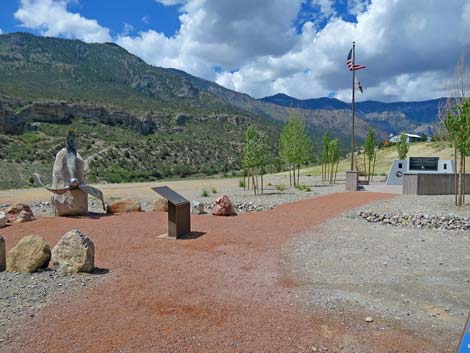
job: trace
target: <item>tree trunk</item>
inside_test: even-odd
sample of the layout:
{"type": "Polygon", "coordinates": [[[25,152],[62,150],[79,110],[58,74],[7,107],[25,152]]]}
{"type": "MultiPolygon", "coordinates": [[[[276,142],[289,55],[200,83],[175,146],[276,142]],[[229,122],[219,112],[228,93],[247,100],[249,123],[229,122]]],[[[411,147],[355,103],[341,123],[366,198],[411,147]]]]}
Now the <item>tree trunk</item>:
{"type": "Polygon", "coordinates": [[[298,168],[297,179],[297,185],[300,185],[300,166],[301,168],[300,164],[298,164],[298,168]]]}
{"type": "Polygon", "coordinates": [[[466,183],[466,157],[467,156],[463,155],[463,174],[462,187],[462,191],[463,205],[465,205],[466,183]]]}
{"type": "Polygon", "coordinates": [[[321,180],[323,183],[324,179],[324,163],[322,160],[321,169],[321,180]]]}
{"type": "Polygon", "coordinates": [[[338,167],[339,165],[339,159],[336,164],[336,167],[334,177],[333,184],[337,183],[336,182],[337,174],[338,167]]]}
{"type": "Polygon", "coordinates": [[[366,178],[368,178],[367,168],[366,163],[366,155],[365,150],[363,155],[364,155],[363,161],[364,159],[364,173],[366,178]]]}
{"type": "Polygon", "coordinates": [[[460,157],[460,161],[459,176],[459,206],[462,206],[463,204],[463,198],[462,194],[463,184],[463,163],[464,155],[461,151],[460,157]]]}
{"type": "Polygon", "coordinates": [[[252,184],[255,196],[256,194],[257,196],[257,188],[255,178],[254,170],[252,168],[252,184]]]}
{"type": "Polygon", "coordinates": [[[247,169],[247,190],[250,190],[250,177],[251,177],[250,173],[250,169],[247,169]]]}
{"type": "Polygon", "coordinates": [[[377,154],[378,153],[374,152],[374,157],[372,171],[371,183],[373,180],[373,178],[375,173],[375,169],[376,159],[377,154]]]}
{"type": "MultiPolygon", "coordinates": [[[[296,174],[295,165],[293,165],[293,185],[295,188],[296,184],[296,174]]],[[[291,167],[292,169],[292,166],[291,167]]]]}
{"type": "Polygon", "coordinates": [[[454,147],[454,188],[455,202],[455,206],[458,206],[458,184],[457,165],[457,149],[458,148],[454,147]]]}
{"type": "Polygon", "coordinates": [[[292,178],[291,167],[289,164],[288,168],[289,172],[289,183],[291,187],[292,185],[292,178]]]}
{"type": "Polygon", "coordinates": [[[461,206],[461,182],[462,166],[461,155],[459,155],[459,159],[458,161],[459,165],[458,167],[457,184],[457,206],[461,206]]]}
{"type": "Polygon", "coordinates": [[[246,169],[244,172],[243,178],[243,182],[244,192],[246,189],[246,169]]]}
{"type": "Polygon", "coordinates": [[[261,175],[261,194],[264,194],[264,186],[263,175],[261,175]]]}
{"type": "Polygon", "coordinates": [[[333,174],[334,164],[332,161],[331,166],[331,171],[329,177],[329,183],[332,184],[333,184],[333,174]]]}

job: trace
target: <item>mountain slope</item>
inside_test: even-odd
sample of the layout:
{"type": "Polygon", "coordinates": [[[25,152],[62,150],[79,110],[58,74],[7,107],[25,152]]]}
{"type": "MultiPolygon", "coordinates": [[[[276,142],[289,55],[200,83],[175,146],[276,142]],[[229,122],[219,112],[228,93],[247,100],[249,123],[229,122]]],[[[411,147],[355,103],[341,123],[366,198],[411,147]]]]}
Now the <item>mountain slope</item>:
{"type": "MultiPolygon", "coordinates": [[[[160,115],[180,113],[188,113],[198,116],[205,116],[209,113],[220,112],[228,114],[239,114],[254,118],[262,118],[264,123],[270,124],[275,120],[282,121],[288,119],[291,108],[259,101],[247,95],[224,88],[215,83],[195,77],[179,70],[161,68],[148,65],[143,61],[115,44],[87,44],[77,40],[38,37],[27,33],[0,34],[0,93],[30,101],[48,101],[99,105],[113,111],[125,111],[141,118],[145,117],[151,112],[156,112],[160,115]]],[[[301,116],[307,116],[308,121],[314,121],[316,115],[303,109],[295,110],[301,116]]],[[[324,124],[317,122],[312,128],[321,128],[324,124]]],[[[340,134],[347,135],[349,131],[343,130],[340,134]]],[[[322,116],[329,115],[325,111],[322,116]]]]}
{"type": "MultiPolygon", "coordinates": [[[[305,120],[315,146],[319,145],[319,137],[328,129],[342,140],[346,149],[349,144],[351,118],[348,104],[326,98],[304,104],[285,104],[286,97],[279,96],[276,102],[261,101],[175,69],[168,69],[151,66],[115,44],[89,44],[76,40],[40,37],[25,33],[0,34],[0,169],[4,175],[0,175],[0,187],[17,187],[29,185],[31,172],[35,169],[46,172],[50,169],[55,153],[63,146],[65,133],[68,127],[75,127],[79,136],[79,150],[89,161],[89,176],[95,181],[130,181],[154,179],[164,176],[184,176],[197,173],[227,172],[240,170],[242,146],[247,125],[253,124],[266,133],[274,156],[276,152],[279,134],[284,122],[294,113],[305,120]]],[[[356,130],[358,143],[364,138],[370,122],[381,121],[380,117],[369,117],[370,112],[364,117],[358,116],[356,130]]],[[[382,122],[383,128],[377,129],[378,139],[385,137],[389,126],[382,122]]]]}
{"type": "MultiPolygon", "coordinates": [[[[438,120],[438,107],[445,102],[445,98],[441,98],[419,102],[397,102],[387,103],[375,101],[365,101],[356,103],[356,111],[358,116],[376,128],[387,133],[398,133],[404,131],[418,131],[430,133],[431,128],[438,120]]],[[[334,98],[322,97],[324,98],[300,100],[281,93],[276,95],[262,98],[260,101],[274,104],[285,107],[295,107],[303,109],[327,109],[331,110],[344,109],[351,110],[351,103],[346,103],[334,98]]]]}

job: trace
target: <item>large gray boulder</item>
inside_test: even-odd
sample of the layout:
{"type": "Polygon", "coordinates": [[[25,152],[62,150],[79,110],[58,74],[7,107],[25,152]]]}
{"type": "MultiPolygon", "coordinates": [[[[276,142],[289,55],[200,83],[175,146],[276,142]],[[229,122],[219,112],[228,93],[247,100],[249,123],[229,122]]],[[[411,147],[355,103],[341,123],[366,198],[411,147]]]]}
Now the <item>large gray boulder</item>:
{"type": "Polygon", "coordinates": [[[18,244],[8,252],[7,259],[7,270],[10,272],[31,273],[36,271],[41,268],[45,268],[48,266],[51,256],[51,252],[48,244],[42,237],[35,235],[29,235],[20,240],[18,244]]]}
{"type": "Polygon", "coordinates": [[[94,245],[91,239],[77,230],[71,230],[65,234],[52,251],[52,266],[55,270],[64,275],[82,272],[91,272],[94,268],[94,245]]]}
{"type": "MultiPolygon", "coordinates": [[[[52,203],[54,210],[56,216],[73,216],[86,215],[88,212],[88,194],[78,188],[74,190],[71,190],[61,195],[54,194],[52,197],[52,203]]],[[[66,158],[66,149],[64,148],[57,153],[53,168],[52,183],[52,188],[57,189],[66,187],[68,182],[71,178],[67,167],[66,158]]],[[[85,163],[81,156],[77,153],[77,169],[75,177],[77,178],[80,184],[85,184],[85,163]]]]}
{"type": "Polygon", "coordinates": [[[6,256],[5,241],[3,237],[3,236],[0,235],[0,272],[5,270],[6,268],[6,256]]]}

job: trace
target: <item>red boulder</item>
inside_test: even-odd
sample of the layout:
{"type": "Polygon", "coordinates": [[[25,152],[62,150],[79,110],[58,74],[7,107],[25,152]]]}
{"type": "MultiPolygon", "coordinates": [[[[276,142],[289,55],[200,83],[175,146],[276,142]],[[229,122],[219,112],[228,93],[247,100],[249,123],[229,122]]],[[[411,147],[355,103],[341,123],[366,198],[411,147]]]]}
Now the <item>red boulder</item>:
{"type": "Polygon", "coordinates": [[[212,211],[213,216],[233,216],[237,215],[233,206],[233,205],[228,197],[229,196],[224,195],[216,199],[215,206],[212,211]]]}

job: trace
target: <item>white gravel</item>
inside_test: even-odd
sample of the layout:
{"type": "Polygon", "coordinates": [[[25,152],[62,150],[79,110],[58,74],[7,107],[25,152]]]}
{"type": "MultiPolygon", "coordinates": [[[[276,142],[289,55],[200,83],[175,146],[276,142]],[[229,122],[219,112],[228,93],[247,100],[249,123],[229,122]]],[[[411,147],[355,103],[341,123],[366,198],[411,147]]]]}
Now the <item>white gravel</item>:
{"type": "MultiPolygon", "coordinates": [[[[308,233],[292,238],[283,250],[282,271],[298,279],[302,285],[308,288],[305,301],[334,315],[346,316],[351,313],[374,318],[374,324],[385,329],[399,327],[415,332],[419,336],[436,340],[436,352],[453,352],[459,340],[470,306],[470,234],[466,232],[416,229],[369,223],[357,218],[358,209],[331,220],[308,233]]],[[[452,205],[453,198],[437,196],[401,196],[393,199],[372,203],[362,209],[380,212],[421,212],[429,214],[465,214],[465,208],[457,210],[452,205]]]]}

